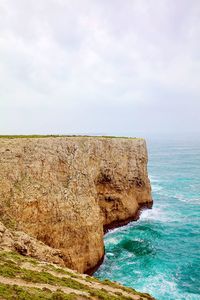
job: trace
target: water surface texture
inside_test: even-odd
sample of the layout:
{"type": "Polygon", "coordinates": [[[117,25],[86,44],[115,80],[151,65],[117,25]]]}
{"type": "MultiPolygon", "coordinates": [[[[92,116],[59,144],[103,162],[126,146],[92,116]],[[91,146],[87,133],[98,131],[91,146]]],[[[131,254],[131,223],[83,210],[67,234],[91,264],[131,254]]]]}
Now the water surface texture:
{"type": "Polygon", "coordinates": [[[140,220],[109,232],[105,237],[106,256],[103,264],[95,274],[95,276],[102,279],[107,278],[117,281],[125,285],[130,286],[141,291],[151,293],[157,300],[200,300],[200,241],[199,237],[200,229],[199,215],[200,217],[200,142],[189,142],[153,142],[148,145],[149,151],[149,173],[153,191],[154,205],[152,210],[147,210],[143,211],[140,220]]]}

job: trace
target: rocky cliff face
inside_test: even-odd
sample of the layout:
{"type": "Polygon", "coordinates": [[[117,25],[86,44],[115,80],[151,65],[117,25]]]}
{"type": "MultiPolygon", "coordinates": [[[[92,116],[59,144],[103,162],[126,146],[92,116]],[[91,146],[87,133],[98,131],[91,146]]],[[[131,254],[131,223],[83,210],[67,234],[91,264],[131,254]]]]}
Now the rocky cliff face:
{"type": "Polygon", "coordinates": [[[150,185],[147,173],[147,154],[146,145],[143,139],[67,137],[47,138],[17,138],[13,139],[5,138],[0,138],[0,220],[8,226],[24,232],[41,241],[52,248],[58,249],[66,266],[81,272],[86,272],[93,269],[102,259],[104,254],[103,230],[125,223],[135,218],[141,205],[150,205],[152,202],[150,185]]]}

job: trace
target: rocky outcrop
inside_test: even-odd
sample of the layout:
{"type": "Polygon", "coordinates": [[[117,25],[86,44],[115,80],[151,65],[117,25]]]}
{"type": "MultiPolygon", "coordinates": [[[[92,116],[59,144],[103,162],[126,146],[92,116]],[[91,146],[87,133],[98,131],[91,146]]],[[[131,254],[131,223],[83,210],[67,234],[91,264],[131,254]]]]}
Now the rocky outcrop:
{"type": "Polygon", "coordinates": [[[109,228],[123,224],[135,218],[141,205],[148,205],[152,203],[150,183],[147,174],[147,153],[145,141],[141,139],[81,137],[52,137],[50,138],[17,138],[13,139],[5,138],[0,138],[0,219],[8,226],[32,236],[52,248],[60,249],[65,265],[80,272],[86,272],[95,268],[102,259],[104,254],[103,233],[109,228]]]}
{"type": "Polygon", "coordinates": [[[7,228],[0,222],[0,250],[14,251],[19,253],[22,255],[26,256],[30,256],[42,261],[50,262],[61,265],[61,266],[65,266],[64,260],[63,260],[61,251],[57,249],[52,248],[46,245],[40,241],[36,239],[31,237],[27,234],[23,232],[19,231],[14,231],[7,228]]]}

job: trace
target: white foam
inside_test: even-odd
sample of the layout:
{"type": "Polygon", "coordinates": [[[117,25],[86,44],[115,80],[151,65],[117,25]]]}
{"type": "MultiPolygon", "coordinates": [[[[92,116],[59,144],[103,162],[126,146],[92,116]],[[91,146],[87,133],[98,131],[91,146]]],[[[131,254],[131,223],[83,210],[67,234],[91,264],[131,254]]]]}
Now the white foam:
{"type": "Polygon", "coordinates": [[[159,182],[160,180],[159,181],[158,177],[151,175],[150,174],[149,178],[152,184],[154,182],[159,182]]]}
{"type": "MultiPolygon", "coordinates": [[[[148,279],[145,279],[145,288],[141,291],[146,292],[147,292],[151,294],[156,294],[158,288],[159,286],[159,294],[164,296],[164,295],[168,294],[169,295],[178,295],[178,291],[176,282],[175,278],[170,280],[166,279],[164,275],[162,274],[158,274],[160,275],[149,276],[148,279]]],[[[178,299],[177,297],[176,299],[178,299]]]]}
{"type": "Polygon", "coordinates": [[[175,194],[174,197],[178,200],[182,202],[200,205],[200,198],[196,197],[192,197],[190,198],[183,196],[185,195],[179,194],[175,194]]]}
{"type": "Polygon", "coordinates": [[[140,220],[154,220],[163,222],[167,222],[172,220],[166,213],[163,209],[158,208],[154,208],[150,210],[146,210],[142,211],[142,213],[140,217],[140,220]]]}
{"type": "Polygon", "coordinates": [[[186,293],[184,293],[183,298],[180,299],[182,300],[186,300],[184,299],[191,300],[200,300],[200,295],[196,294],[186,293]]]}
{"type": "Polygon", "coordinates": [[[119,240],[120,239],[111,236],[109,237],[107,237],[106,242],[106,244],[110,244],[114,245],[118,244],[119,240]]]}
{"type": "Polygon", "coordinates": [[[106,252],[106,255],[109,257],[113,257],[115,255],[111,252],[106,252]]]}
{"type": "Polygon", "coordinates": [[[159,185],[153,184],[152,185],[152,191],[154,192],[158,192],[164,189],[163,188],[163,187],[159,185]]]}

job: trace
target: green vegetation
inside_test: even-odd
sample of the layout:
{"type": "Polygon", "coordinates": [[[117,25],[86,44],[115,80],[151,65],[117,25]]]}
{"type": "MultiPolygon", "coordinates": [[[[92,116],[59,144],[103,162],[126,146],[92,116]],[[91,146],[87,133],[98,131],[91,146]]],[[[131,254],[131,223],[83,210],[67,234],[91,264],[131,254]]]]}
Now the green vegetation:
{"type": "Polygon", "coordinates": [[[38,261],[36,259],[29,257],[23,256],[15,252],[9,251],[0,251],[0,263],[4,261],[8,262],[8,260],[10,260],[16,263],[29,262],[34,264],[38,264],[38,261]]]}
{"type": "Polygon", "coordinates": [[[34,134],[32,135],[0,135],[0,138],[7,138],[11,139],[18,138],[40,138],[55,137],[66,137],[63,135],[40,135],[34,134]]]}
{"type": "Polygon", "coordinates": [[[47,264],[44,268],[46,271],[51,270],[57,273],[73,277],[74,278],[79,278],[81,277],[77,275],[72,272],[68,271],[67,271],[63,268],[56,267],[53,265],[48,264],[48,266],[47,264]]]}
{"type": "Polygon", "coordinates": [[[145,293],[142,293],[135,290],[135,289],[120,285],[119,283],[113,282],[108,279],[103,280],[101,283],[107,285],[108,287],[108,285],[114,288],[117,288],[122,290],[128,293],[132,293],[133,295],[133,293],[140,296],[145,296],[146,298],[151,300],[152,298],[149,294],[145,293]]]}
{"type": "Polygon", "coordinates": [[[32,258],[20,255],[14,252],[0,251],[0,276],[6,278],[10,278],[10,281],[15,283],[15,279],[21,280],[22,282],[29,284],[34,284],[35,288],[21,286],[0,284],[0,298],[6,299],[27,300],[31,299],[36,300],[40,299],[65,300],[69,300],[78,299],[78,296],[74,294],[67,294],[60,290],[56,292],[52,292],[51,289],[60,288],[69,288],[75,291],[79,291],[87,293],[90,297],[82,296],[82,299],[116,300],[130,300],[131,297],[123,295],[123,291],[127,292],[130,294],[140,296],[141,300],[144,298],[150,300],[154,299],[147,294],[140,293],[130,288],[124,287],[107,279],[102,282],[95,278],[88,276],[82,276],[78,274],[77,275],[67,269],[55,266],[55,265],[46,263],[44,264],[32,258]],[[50,288],[39,289],[39,284],[48,284],[50,288]],[[106,291],[110,287],[118,289],[116,290],[106,291]],[[98,286],[100,282],[103,286],[98,286]],[[97,281],[98,285],[94,286],[97,281]]]}
{"type": "Polygon", "coordinates": [[[119,295],[115,293],[116,295],[107,294],[109,293],[106,290],[102,289],[100,290],[95,290],[90,292],[90,295],[93,296],[97,297],[97,299],[108,300],[132,300],[132,298],[130,297],[123,296],[121,292],[120,295],[119,295]]]}
{"type": "Polygon", "coordinates": [[[93,282],[98,282],[100,281],[96,278],[88,275],[86,275],[85,280],[92,283],[93,282]]]}
{"type": "MultiPolygon", "coordinates": [[[[60,278],[53,275],[47,272],[38,271],[34,271],[22,268],[19,268],[19,267],[15,262],[6,260],[2,266],[0,263],[0,275],[5,277],[14,278],[19,278],[28,282],[44,284],[47,284],[66,287],[73,289],[82,291],[87,292],[92,296],[94,296],[98,298],[96,299],[109,300],[117,300],[122,299],[120,300],[125,300],[131,299],[128,297],[120,296],[109,295],[109,293],[105,290],[99,290],[91,288],[69,277],[70,278],[64,277],[60,278]]],[[[24,290],[22,294],[22,292],[19,293],[24,295],[24,290]]],[[[26,297],[27,296],[27,292],[25,292],[26,297]]],[[[20,298],[18,299],[22,299],[24,298],[20,298]]],[[[66,298],[62,298],[60,299],[64,299],[66,298]]]]}
{"type": "Polygon", "coordinates": [[[66,294],[59,290],[55,292],[47,291],[47,289],[43,290],[36,288],[18,287],[20,286],[15,285],[11,285],[1,284],[0,282],[0,297],[3,297],[3,299],[10,300],[43,300],[41,299],[50,300],[73,300],[77,298],[74,294],[66,294]]]}
{"type": "Polygon", "coordinates": [[[0,275],[6,277],[12,278],[16,278],[16,277],[29,282],[54,285],[60,286],[67,287],[78,290],[85,290],[85,285],[80,283],[77,281],[69,277],[70,278],[64,277],[60,278],[53,275],[47,272],[41,271],[40,272],[26,269],[22,268],[19,267],[15,262],[6,260],[8,261],[0,262],[0,275]]]}

